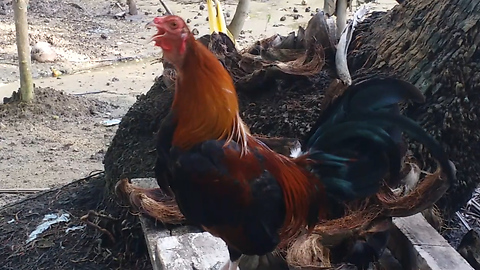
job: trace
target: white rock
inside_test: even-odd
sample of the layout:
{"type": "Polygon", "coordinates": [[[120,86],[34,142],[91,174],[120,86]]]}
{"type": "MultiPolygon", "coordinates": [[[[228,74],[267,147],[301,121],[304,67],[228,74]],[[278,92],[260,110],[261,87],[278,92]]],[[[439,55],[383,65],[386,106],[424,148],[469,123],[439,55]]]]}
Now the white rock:
{"type": "Polygon", "coordinates": [[[56,60],[57,56],[56,52],[55,51],[48,42],[38,42],[32,47],[31,52],[31,58],[39,62],[52,62],[56,60]]]}
{"type": "Polygon", "coordinates": [[[192,269],[207,270],[214,269],[225,263],[229,258],[227,247],[224,241],[219,238],[212,236],[210,233],[205,232],[201,233],[187,233],[182,235],[166,237],[158,239],[157,246],[157,250],[158,262],[160,265],[159,269],[192,269]]]}
{"type": "MultiPolygon", "coordinates": [[[[187,269],[210,270],[220,268],[229,258],[228,250],[224,241],[206,232],[202,232],[197,228],[190,226],[184,226],[175,228],[170,231],[164,228],[150,219],[140,215],[140,220],[146,241],[152,264],[154,270],[180,270],[187,269]]],[[[155,178],[138,178],[132,180],[132,184],[144,188],[159,188],[155,178]]]]}

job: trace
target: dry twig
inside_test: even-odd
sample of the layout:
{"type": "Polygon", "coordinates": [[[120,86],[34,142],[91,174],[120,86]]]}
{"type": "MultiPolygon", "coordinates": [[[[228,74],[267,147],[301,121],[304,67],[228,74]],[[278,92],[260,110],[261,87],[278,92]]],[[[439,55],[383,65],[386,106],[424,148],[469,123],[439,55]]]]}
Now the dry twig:
{"type": "Polygon", "coordinates": [[[93,216],[103,218],[109,219],[114,221],[118,221],[119,220],[110,216],[104,215],[92,210],[88,210],[90,211],[85,215],[80,218],[80,220],[84,222],[88,225],[97,229],[108,236],[112,242],[113,243],[115,243],[116,242],[114,237],[111,232],[90,221],[89,219],[93,216]]]}
{"type": "Polygon", "coordinates": [[[50,190],[50,188],[14,188],[10,189],[0,189],[0,193],[7,194],[11,194],[28,193],[35,193],[37,192],[50,190]]]}

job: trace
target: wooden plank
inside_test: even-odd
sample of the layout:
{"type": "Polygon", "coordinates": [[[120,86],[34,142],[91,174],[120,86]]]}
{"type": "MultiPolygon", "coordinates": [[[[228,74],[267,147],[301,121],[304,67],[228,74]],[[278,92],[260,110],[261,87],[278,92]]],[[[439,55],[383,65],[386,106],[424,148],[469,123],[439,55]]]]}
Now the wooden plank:
{"type": "Polygon", "coordinates": [[[466,260],[426,221],[421,213],[413,216],[402,218],[394,218],[393,222],[396,228],[392,229],[392,236],[389,245],[390,250],[406,269],[419,270],[450,270],[454,269],[463,270],[473,270],[466,260]]]}
{"type": "MultiPolygon", "coordinates": [[[[139,217],[146,243],[153,269],[154,270],[161,270],[158,256],[156,253],[156,246],[157,240],[161,238],[170,236],[170,232],[163,227],[158,224],[154,223],[150,218],[140,215],[139,217]]],[[[152,188],[159,187],[154,178],[138,178],[136,179],[132,179],[132,184],[139,187],[148,188],[152,188]]]]}

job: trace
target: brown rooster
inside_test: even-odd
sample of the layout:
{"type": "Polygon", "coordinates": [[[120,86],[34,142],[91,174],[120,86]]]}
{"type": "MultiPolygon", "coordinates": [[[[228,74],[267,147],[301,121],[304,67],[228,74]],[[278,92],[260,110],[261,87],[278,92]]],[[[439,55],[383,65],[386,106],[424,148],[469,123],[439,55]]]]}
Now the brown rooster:
{"type": "MultiPolygon", "coordinates": [[[[451,182],[455,179],[454,171],[441,147],[418,124],[400,114],[397,103],[407,100],[422,101],[424,96],[413,86],[403,81],[392,79],[374,79],[352,86],[323,113],[316,130],[303,148],[292,151],[292,158],[273,152],[263,141],[254,138],[240,116],[237,94],[231,77],[214,55],[192,35],[183,19],[177,16],[156,17],[151,24],[158,29],[152,40],[163,49],[164,58],[174,65],[177,71],[175,96],[169,115],[164,119],[159,132],[155,172],[159,186],[164,192],[173,196],[184,216],[210,233],[223,239],[228,247],[230,259],[221,269],[228,270],[238,269],[239,258],[243,255],[264,255],[285,244],[302,231],[309,231],[320,221],[341,216],[344,212],[343,203],[374,195],[387,178],[392,182],[398,180],[402,163],[403,149],[401,132],[405,132],[425,145],[437,160],[451,182]]],[[[376,249],[361,246],[355,249],[356,256],[350,256],[352,262],[361,267],[379,255],[376,249]]]]}

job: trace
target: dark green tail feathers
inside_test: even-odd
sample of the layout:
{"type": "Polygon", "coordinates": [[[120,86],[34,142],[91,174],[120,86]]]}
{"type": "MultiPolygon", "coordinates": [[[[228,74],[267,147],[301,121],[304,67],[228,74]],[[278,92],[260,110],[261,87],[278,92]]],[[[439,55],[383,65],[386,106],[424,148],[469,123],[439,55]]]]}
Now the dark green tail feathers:
{"type": "Polygon", "coordinates": [[[400,113],[399,103],[408,101],[421,102],[425,100],[421,92],[410,83],[395,78],[376,78],[363,81],[351,86],[325,110],[317,123],[318,128],[308,140],[304,150],[317,162],[313,169],[321,178],[324,183],[328,193],[337,200],[346,201],[369,196],[376,193],[383,179],[388,174],[389,184],[395,185],[399,178],[403,158],[406,148],[402,137],[402,133],[406,134],[425,146],[439,163],[450,182],[455,181],[455,169],[439,143],[434,139],[418,124],[400,113]]]}

